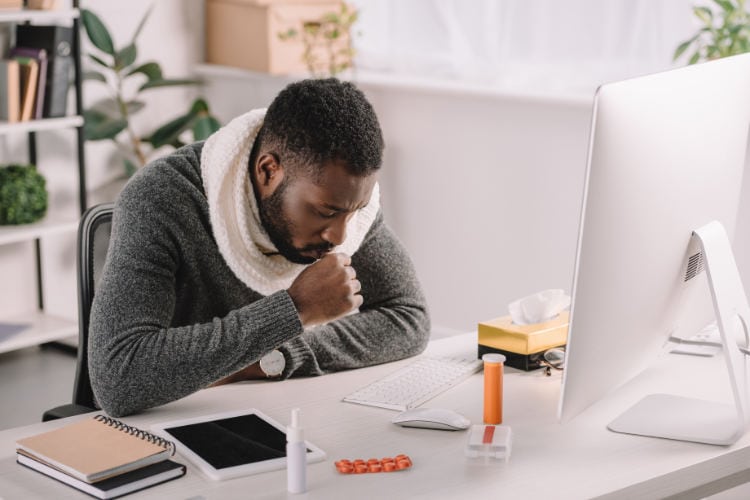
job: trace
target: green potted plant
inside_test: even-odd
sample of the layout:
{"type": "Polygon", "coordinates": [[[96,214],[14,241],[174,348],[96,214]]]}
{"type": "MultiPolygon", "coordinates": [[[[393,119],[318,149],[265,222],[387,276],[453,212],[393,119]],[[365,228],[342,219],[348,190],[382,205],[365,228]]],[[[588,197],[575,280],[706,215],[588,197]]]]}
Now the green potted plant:
{"type": "Polygon", "coordinates": [[[688,60],[688,64],[694,64],[702,60],[709,60],[744,53],[750,51],[750,15],[745,7],[745,0],[713,0],[715,5],[693,7],[693,14],[703,23],[703,27],[689,39],[683,42],[677,47],[673,59],[677,60],[690,49],[693,51],[688,60]]]}
{"type": "Polygon", "coordinates": [[[117,50],[108,29],[99,17],[89,10],[83,9],[81,13],[82,24],[89,39],[98,52],[87,54],[98,69],[84,72],[84,79],[100,82],[108,86],[112,96],[99,101],[84,111],[85,124],[84,128],[87,140],[112,140],[122,154],[126,175],[130,176],[139,168],[147,164],[151,151],[166,145],[180,148],[184,143],[180,138],[184,132],[191,131],[194,141],[204,140],[219,128],[220,124],[211,114],[207,102],[201,98],[195,99],[186,112],[164,124],[148,135],[139,135],[133,127],[131,117],[145,108],[146,104],[140,97],[142,93],[164,88],[199,84],[199,80],[167,78],[163,76],[161,66],[155,60],[137,64],[137,39],[150,13],[150,8],[140,22],[130,42],[117,50]],[[125,82],[135,78],[145,79],[135,92],[126,93],[125,82]]]}
{"type": "Polygon", "coordinates": [[[351,28],[358,18],[358,10],[350,6],[345,2],[341,2],[339,11],[325,14],[320,19],[303,22],[299,30],[294,28],[278,34],[280,40],[288,40],[301,39],[304,47],[302,58],[308,70],[313,77],[319,78],[337,75],[346,70],[354,67],[354,57],[355,53],[352,42],[351,28]]]}
{"type": "Polygon", "coordinates": [[[12,225],[33,223],[42,218],[46,213],[48,205],[48,196],[45,179],[36,169],[35,165],[13,165],[0,166],[0,225],[12,225]]]}

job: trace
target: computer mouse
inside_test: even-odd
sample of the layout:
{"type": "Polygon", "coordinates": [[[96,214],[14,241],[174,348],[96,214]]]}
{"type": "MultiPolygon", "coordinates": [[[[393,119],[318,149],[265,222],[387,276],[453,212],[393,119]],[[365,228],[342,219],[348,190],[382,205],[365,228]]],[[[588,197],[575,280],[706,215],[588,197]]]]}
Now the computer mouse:
{"type": "Polygon", "coordinates": [[[466,417],[452,410],[431,408],[415,408],[403,412],[397,415],[392,419],[392,423],[405,427],[412,427],[443,430],[465,430],[472,424],[466,417]]]}

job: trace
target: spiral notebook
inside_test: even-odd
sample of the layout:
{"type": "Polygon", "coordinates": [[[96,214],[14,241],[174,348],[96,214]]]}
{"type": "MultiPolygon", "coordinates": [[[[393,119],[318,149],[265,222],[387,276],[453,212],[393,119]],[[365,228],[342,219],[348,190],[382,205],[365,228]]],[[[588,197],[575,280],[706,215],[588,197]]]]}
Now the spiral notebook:
{"type": "Polygon", "coordinates": [[[82,481],[92,483],[165,460],[174,454],[174,444],[167,440],[103,415],[98,415],[51,431],[18,440],[16,444],[18,453],[27,456],[63,472],[82,481]]]}

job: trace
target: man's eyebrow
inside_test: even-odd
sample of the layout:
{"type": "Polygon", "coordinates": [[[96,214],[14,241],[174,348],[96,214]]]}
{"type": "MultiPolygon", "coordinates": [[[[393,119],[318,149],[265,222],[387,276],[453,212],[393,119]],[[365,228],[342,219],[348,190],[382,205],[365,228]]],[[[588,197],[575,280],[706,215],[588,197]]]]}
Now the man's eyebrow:
{"type": "Polygon", "coordinates": [[[343,208],[333,205],[326,203],[322,203],[321,206],[327,209],[338,212],[346,212],[349,210],[344,208],[343,208]]]}

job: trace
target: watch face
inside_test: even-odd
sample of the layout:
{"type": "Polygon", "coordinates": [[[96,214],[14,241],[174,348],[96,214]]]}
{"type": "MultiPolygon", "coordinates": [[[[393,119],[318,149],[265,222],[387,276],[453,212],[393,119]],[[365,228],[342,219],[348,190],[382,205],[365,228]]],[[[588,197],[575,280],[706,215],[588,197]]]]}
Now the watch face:
{"type": "Polygon", "coordinates": [[[260,365],[261,370],[269,377],[275,377],[281,375],[285,366],[285,359],[282,353],[278,350],[274,350],[261,358],[260,365]]]}

